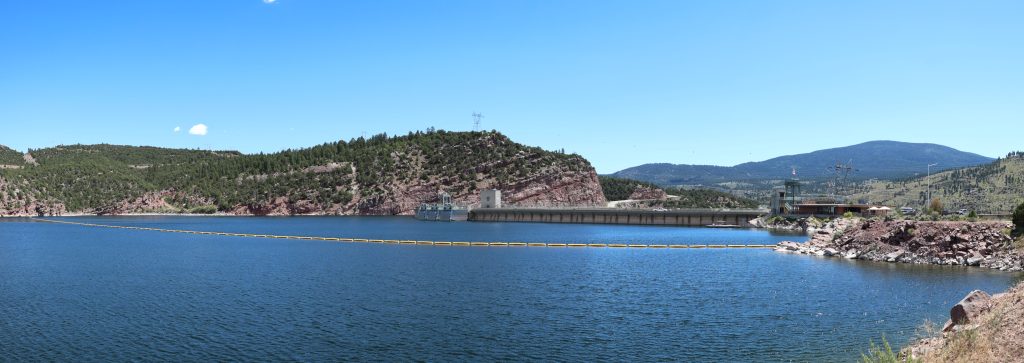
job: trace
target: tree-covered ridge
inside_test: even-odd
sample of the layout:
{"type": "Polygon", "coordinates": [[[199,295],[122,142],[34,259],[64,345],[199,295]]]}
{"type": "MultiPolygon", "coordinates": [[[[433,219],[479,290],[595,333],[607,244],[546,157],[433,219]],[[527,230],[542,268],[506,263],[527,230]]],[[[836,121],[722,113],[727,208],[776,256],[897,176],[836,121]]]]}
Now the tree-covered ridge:
{"type": "Polygon", "coordinates": [[[203,207],[201,200],[220,211],[244,210],[262,212],[285,203],[292,213],[349,213],[390,214],[404,212],[441,190],[465,199],[483,188],[514,188],[535,178],[566,173],[592,173],[593,169],[584,158],[521,145],[496,132],[450,132],[429,130],[391,138],[385,134],[268,154],[244,155],[233,152],[217,152],[108,145],[75,145],[33,150],[39,165],[4,171],[0,176],[30,185],[35,199],[59,201],[70,211],[116,210],[118,203],[160,192],[167,203],[185,209],[203,207]]]}
{"type": "Polygon", "coordinates": [[[759,203],[754,200],[733,195],[729,193],[708,189],[697,189],[667,188],[665,190],[667,194],[677,197],[666,201],[664,205],[667,208],[759,208],[759,203]]]}
{"type": "Polygon", "coordinates": [[[191,164],[187,167],[177,166],[159,166],[146,171],[147,178],[162,186],[192,186],[191,191],[217,200],[221,208],[246,203],[266,204],[281,196],[294,200],[311,200],[323,207],[338,203],[346,204],[358,193],[363,207],[373,207],[380,201],[390,200],[405,186],[434,184],[453,194],[475,193],[477,181],[493,177],[493,187],[504,188],[552,164],[559,163],[577,172],[590,167],[582,157],[545,151],[539,148],[523,146],[496,132],[460,132],[430,131],[392,137],[382,134],[366,139],[361,138],[324,144],[307,149],[287,150],[272,154],[262,154],[191,164]]]}
{"type": "Polygon", "coordinates": [[[2,145],[0,145],[0,165],[21,165],[24,163],[23,154],[17,151],[2,145]]]}
{"type": "Polygon", "coordinates": [[[654,189],[662,189],[652,183],[631,179],[606,176],[600,176],[599,180],[606,199],[610,201],[627,200],[639,188],[644,187],[654,189]]]}
{"type": "Polygon", "coordinates": [[[663,190],[669,197],[665,200],[654,204],[666,208],[757,208],[759,204],[753,200],[737,196],[724,192],[707,189],[661,188],[651,183],[631,179],[601,176],[600,181],[607,200],[612,201],[629,199],[632,194],[641,188],[648,188],[656,190],[663,190]]]}
{"type": "Polygon", "coordinates": [[[242,156],[238,151],[213,151],[165,148],[146,146],[133,146],[104,144],[90,145],[74,144],[76,145],[61,145],[49,148],[29,150],[30,154],[40,163],[53,160],[59,160],[63,158],[77,158],[84,155],[86,158],[96,156],[110,159],[118,162],[137,167],[146,167],[154,165],[192,163],[231,157],[242,156]]]}

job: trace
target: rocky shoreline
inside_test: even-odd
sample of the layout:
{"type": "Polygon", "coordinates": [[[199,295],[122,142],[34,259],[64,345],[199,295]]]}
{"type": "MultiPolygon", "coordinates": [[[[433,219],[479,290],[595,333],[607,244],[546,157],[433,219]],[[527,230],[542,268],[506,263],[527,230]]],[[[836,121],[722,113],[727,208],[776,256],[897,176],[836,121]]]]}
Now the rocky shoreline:
{"type": "MultiPolygon", "coordinates": [[[[818,228],[808,228],[810,239],[802,243],[787,241],[779,243],[775,250],[779,252],[883,262],[967,266],[973,266],[1009,271],[1024,271],[1024,247],[1010,235],[1014,224],[1007,222],[901,221],[854,218],[841,218],[829,222],[818,228]]],[[[924,338],[909,344],[896,355],[885,360],[924,362],[1024,362],[1024,346],[1020,342],[1024,335],[1024,283],[1019,283],[1005,292],[992,295],[979,290],[972,291],[950,309],[950,317],[940,329],[925,324],[924,338]]],[[[799,226],[808,224],[789,221],[788,225],[799,226]]]]}
{"type": "Polygon", "coordinates": [[[903,361],[928,362],[1019,362],[1024,361],[1024,345],[1019,343],[1024,336],[1024,293],[1024,283],[1020,283],[1005,292],[992,295],[975,289],[950,309],[950,318],[938,332],[931,332],[932,336],[918,340],[899,351],[899,358],[903,361]]]}
{"type": "Polygon", "coordinates": [[[1010,271],[1024,271],[1024,253],[1015,245],[1010,233],[1013,224],[1002,222],[911,221],[907,220],[891,221],[856,218],[841,218],[826,223],[820,228],[810,230],[810,239],[806,242],[785,241],[778,244],[775,251],[783,252],[883,262],[946,265],[975,266],[1010,271]]]}

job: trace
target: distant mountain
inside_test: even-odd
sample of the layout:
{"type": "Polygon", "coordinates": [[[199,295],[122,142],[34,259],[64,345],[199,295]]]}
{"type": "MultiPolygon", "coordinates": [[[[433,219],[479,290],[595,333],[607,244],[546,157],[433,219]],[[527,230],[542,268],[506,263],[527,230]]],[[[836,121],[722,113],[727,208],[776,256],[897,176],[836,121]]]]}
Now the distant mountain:
{"type": "Polygon", "coordinates": [[[662,185],[679,185],[712,184],[737,181],[777,180],[791,177],[794,167],[801,179],[820,179],[828,176],[828,168],[838,162],[847,163],[851,161],[855,170],[850,177],[857,179],[868,179],[872,178],[887,179],[908,177],[925,172],[927,164],[938,163],[932,171],[972,166],[989,163],[995,159],[935,144],[888,141],[872,141],[850,146],[821,150],[803,154],[783,156],[759,162],[749,162],[730,167],[704,165],[646,164],[622,170],[611,175],[615,177],[635,179],[662,185]]]}

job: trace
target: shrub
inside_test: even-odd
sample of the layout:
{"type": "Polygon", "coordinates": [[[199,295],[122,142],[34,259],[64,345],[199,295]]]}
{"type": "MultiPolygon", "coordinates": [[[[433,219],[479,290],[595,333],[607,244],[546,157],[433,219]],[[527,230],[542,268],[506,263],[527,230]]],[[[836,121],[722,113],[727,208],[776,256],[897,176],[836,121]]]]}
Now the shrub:
{"type": "Polygon", "coordinates": [[[894,352],[891,346],[883,335],[881,339],[882,345],[880,346],[876,344],[873,340],[870,343],[870,348],[867,354],[861,354],[861,362],[868,363],[891,363],[916,362],[916,360],[911,359],[908,357],[901,357],[898,352],[894,352]]]}
{"type": "Polygon", "coordinates": [[[216,213],[218,209],[217,206],[211,205],[207,205],[205,206],[198,206],[193,208],[189,210],[190,213],[195,214],[211,214],[216,213]]]}
{"type": "Polygon", "coordinates": [[[1015,227],[1015,234],[1020,234],[1024,233],[1024,203],[1021,203],[1015,210],[1012,217],[1012,221],[1015,227]]]}
{"type": "Polygon", "coordinates": [[[929,209],[931,213],[936,213],[940,215],[942,214],[943,210],[943,205],[940,199],[940,198],[937,197],[932,199],[929,205],[929,209]]]}
{"type": "Polygon", "coordinates": [[[843,218],[852,218],[854,217],[854,213],[849,211],[843,214],[843,218]]]}

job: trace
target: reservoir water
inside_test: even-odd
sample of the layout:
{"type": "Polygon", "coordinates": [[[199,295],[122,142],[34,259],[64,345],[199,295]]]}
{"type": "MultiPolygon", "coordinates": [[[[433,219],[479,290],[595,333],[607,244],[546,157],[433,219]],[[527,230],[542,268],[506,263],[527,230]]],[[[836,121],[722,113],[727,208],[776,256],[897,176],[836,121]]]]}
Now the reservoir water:
{"type": "MultiPolygon", "coordinates": [[[[0,219],[0,361],[225,361],[451,360],[667,361],[851,361],[883,334],[896,345],[908,341],[925,319],[944,323],[949,308],[973,288],[998,293],[1017,281],[1021,275],[973,268],[885,264],[784,254],[765,249],[641,249],[420,246],[268,239],[167,233],[44,223],[23,219],[0,219]]],[[[587,243],[710,244],[771,244],[805,237],[749,230],[641,226],[455,222],[423,222],[405,217],[77,217],[68,221],[224,232],[341,237],[454,241],[502,241],[587,243]]]]}

